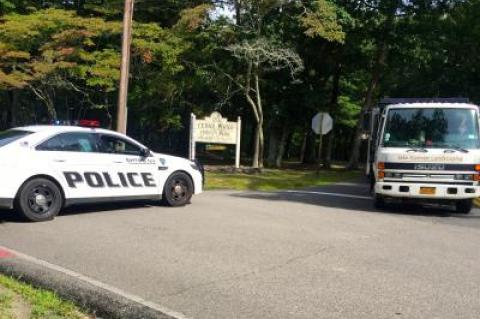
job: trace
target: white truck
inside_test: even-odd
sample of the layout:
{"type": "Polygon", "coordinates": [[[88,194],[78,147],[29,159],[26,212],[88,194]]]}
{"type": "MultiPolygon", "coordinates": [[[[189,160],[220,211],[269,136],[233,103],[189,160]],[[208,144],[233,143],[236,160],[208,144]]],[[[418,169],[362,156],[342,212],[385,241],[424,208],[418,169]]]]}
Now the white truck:
{"type": "Polygon", "coordinates": [[[384,99],[369,115],[369,141],[367,173],[370,177],[376,208],[383,209],[390,200],[426,203],[434,202],[455,205],[457,212],[467,214],[472,210],[473,199],[480,196],[480,127],[478,106],[469,103],[467,99],[384,99]]]}

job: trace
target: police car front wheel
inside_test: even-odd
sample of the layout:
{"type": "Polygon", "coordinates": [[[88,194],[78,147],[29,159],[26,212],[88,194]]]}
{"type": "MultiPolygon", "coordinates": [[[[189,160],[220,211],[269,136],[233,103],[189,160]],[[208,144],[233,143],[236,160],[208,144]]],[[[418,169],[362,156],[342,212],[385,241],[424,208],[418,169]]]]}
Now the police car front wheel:
{"type": "Polygon", "coordinates": [[[19,193],[17,200],[17,208],[19,211],[27,220],[35,222],[47,221],[52,219],[57,216],[61,209],[63,204],[63,196],[58,186],[53,182],[44,178],[35,178],[25,183],[19,193]]]}
{"type": "Polygon", "coordinates": [[[193,183],[191,178],[186,174],[182,172],[178,172],[169,177],[165,185],[163,193],[162,198],[163,203],[169,206],[175,207],[179,206],[183,206],[189,203],[193,195],[193,183]]]}

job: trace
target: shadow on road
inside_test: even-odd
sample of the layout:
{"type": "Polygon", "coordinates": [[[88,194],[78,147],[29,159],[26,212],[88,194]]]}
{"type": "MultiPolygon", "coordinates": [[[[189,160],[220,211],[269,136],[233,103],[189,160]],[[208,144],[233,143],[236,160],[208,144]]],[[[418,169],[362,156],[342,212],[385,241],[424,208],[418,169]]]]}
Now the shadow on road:
{"type": "MultiPolygon", "coordinates": [[[[135,201],[133,202],[111,203],[88,204],[84,205],[74,206],[68,207],[61,211],[60,216],[70,216],[83,214],[96,213],[100,213],[117,212],[117,214],[119,210],[128,210],[141,209],[158,206],[160,205],[149,201],[135,201]]],[[[26,222],[20,215],[20,214],[12,210],[0,210],[0,224],[8,222],[21,223],[26,222]]]]}
{"type": "Polygon", "coordinates": [[[373,213],[432,217],[448,217],[462,219],[480,219],[480,215],[475,212],[467,215],[455,213],[454,206],[429,204],[429,205],[412,204],[388,203],[386,210],[378,210],[373,207],[373,202],[369,190],[369,186],[365,184],[340,184],[292,192],[261,192],[241,193],[231,194],[235,197],[264,200],[293,202],[331,208],[341,209],[351,211],[355,213],[373,213]],[[357,196],[362,198],[354,198],[357,196]]]}

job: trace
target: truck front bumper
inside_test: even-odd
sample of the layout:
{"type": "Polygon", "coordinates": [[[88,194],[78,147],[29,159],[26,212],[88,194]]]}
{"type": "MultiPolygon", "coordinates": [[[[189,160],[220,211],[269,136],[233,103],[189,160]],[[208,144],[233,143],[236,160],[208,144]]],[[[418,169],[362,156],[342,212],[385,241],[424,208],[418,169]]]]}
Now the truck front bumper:
{"type": "Polygon", "coordinates": [[[415,183],[409,183],[398,181],[392,182],[383,181],[375,183],[375,192],[388,197],[405,198],[430,199],[436,199],[441,200],[443,199],[452,200],[471,199],[480,197],[480,187],[475,185],[445,184],[434,184],[417,182],[415,183]],[[425,194],[426,189],[431,190],[434,189],[434,193],[430,194],[425,194]]]}

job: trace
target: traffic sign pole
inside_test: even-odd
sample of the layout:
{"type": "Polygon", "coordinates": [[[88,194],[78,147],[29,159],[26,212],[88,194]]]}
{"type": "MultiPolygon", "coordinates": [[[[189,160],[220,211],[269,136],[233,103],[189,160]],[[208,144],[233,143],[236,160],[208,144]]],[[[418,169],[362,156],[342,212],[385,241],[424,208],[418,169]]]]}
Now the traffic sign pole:
{"type": "Polygon", "coordinates": [[[322,165],[323,137],[323,136],[329,133],[333,128],[333,120],[329,113],[319,112],[314,117],[312,120],[312,129],[319,137],[319,145],[317,163],[317,174],[320,170],[322,165]]]}
{"type": "MultiPolygon", "coordinates": [[[[318,151],[317,168],[317,169],[318,174],[321,168],[322,163],[322,161],[323,139],[323,133],[319,134],[319,147],[318,151]]],[[[321,113],[320,120],[320,132],[323,132],[323,125],[324,115],[325,114],[321,113]]]]}

